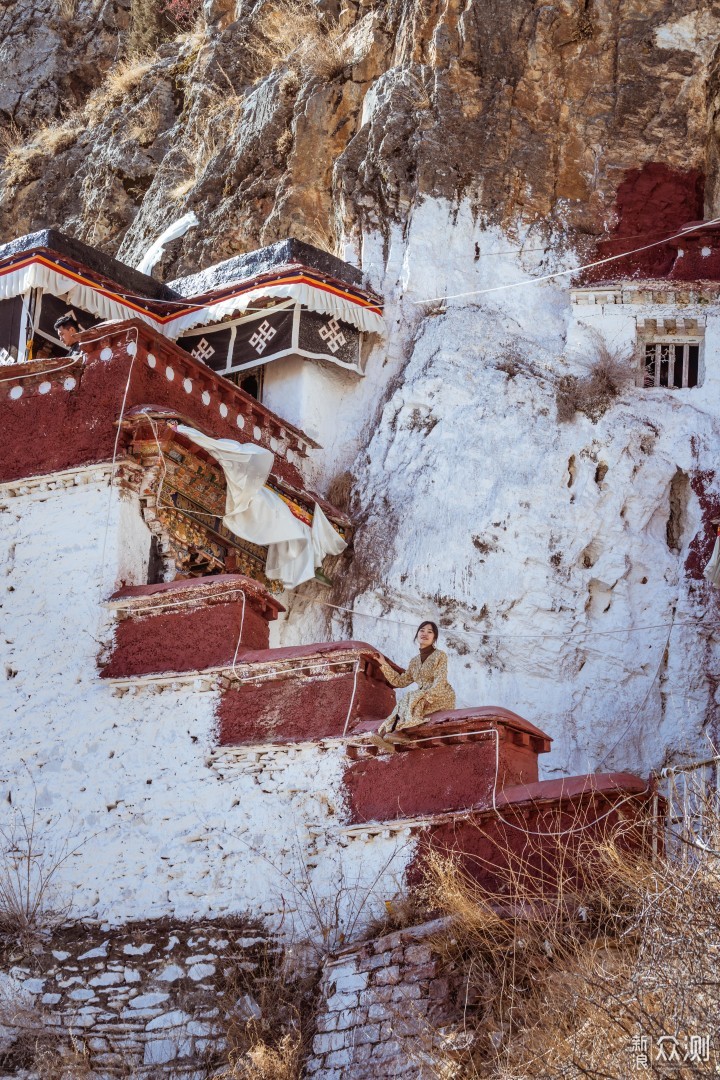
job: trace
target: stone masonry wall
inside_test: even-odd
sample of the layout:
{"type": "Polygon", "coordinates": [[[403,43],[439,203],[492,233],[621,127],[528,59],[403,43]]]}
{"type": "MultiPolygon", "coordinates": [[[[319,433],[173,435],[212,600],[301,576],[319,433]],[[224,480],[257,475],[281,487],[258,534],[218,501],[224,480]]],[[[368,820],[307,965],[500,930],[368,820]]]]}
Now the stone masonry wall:
{"type": "Polygon", "coordinates": [[[321,1003],[311,1057],[306,1064],[306,1075],[320,1080],[376,1080],[380,1078],[401,1077],[423,1078],[437,1075],[431,1070],[430,1056],[437,1036],[453,1019],[451,978],[441,969],[438,956],[433,948],[433,938],[446,927],[446,920],[436,920],[414,927],[397,931],[338,953],[326,963],[320,986],[321,1003]]]}
{"type": "Polygon", "coordinates": [[[281,951],[248,921],[227,919],[190,923],[165,919],[110,928],[106,925],[66,925],[30,946],[7,946],[0,962],[0,1078],[17,1075],[19,1069],[33,1071],[39,1049],[59,1059],[77,1053],[104,1076],[155,1076],[159,1073],[179,1078],[202,1077],[225,1048],[225,1035],[229,1022],[260,1015],[255,994],[260,980],[269,977],[281,951]]]}

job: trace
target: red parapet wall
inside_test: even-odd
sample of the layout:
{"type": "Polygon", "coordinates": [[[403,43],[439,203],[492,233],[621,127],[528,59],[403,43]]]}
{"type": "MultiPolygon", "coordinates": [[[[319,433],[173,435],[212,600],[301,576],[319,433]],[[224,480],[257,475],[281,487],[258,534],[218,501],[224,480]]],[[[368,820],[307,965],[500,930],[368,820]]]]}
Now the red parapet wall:
{"type": "MultiPolygon", "coordinates": [[[[462,809],[490,798],[496,778],[495,737],[455,746],[432,747],[414,752],[375,757],[355,762],[347,769],[344,778],[353,823],[388,820],[462,809]]],[[[537,757],[527,750],[510,748],[509,754],[501,751],[498,787],[537,780],[538,772],[537,757]]]]}
{"type": "Polygon", "coordinates": [[[496,897],[504,894],[548,896],[581,888],[596,876],[598,864],[592,859],[600,844],[612,838],[621,848],[650,854],[653,794],[644,780],[629,773],[584,775],[559,781],[545,781],[506,789],[497,800],[497,810],[487,807],[430,824],[420,840],[418,854],[406,873],[409,885],[422,881],[428,850],[458,858],[467,873],[496,897]]]}
{"type": "MultiPolygon", "coordinates": [[[[152,405],[174,412],[213,437],[250,441],[268,448],[276,455],[272,472],[294,486],[303,487],[301,473],[288,456],[302,458],[313,442],[246,394],[143,323],[136,321],[88,330],[78,340],[86,360],[72,364],[62,358],[3,367],[4,382],[0,388],[0,422],[3,432],[3,453],[0,462],[0,483],[113,459],[118,421],[135,406],[152,405]]],[[[120,457],[126,450],[123,433],[118,449],[120,457]]]]}
{"type": "Polygon", "coordinates": [[[157,585],[128,588],[119,591],[110,599],[121,619],[116,628],[113,651],[100,672],[103,678],[127,678],[154,673],[199,671],[231,664],[237,647],[242,623],[241,651],[267,649],[269,641],[269,624],[283,608],[259,583],[242,575],[219,575],[157,585]],[[246,598],[243,618],[243,594],[246,598]]]}
{"type": "Polygon", "coordinates": [[[375,726],[392,711],[395,701],[394,692],[381,677],[371,658],[375,648],[362,642],[350,641],[273,650],[259,654],[245,653],[236,668],[237,678],[230,683],[218,705],[221,745],[236,745],[278,742],[314,741],[326,738],[339,737],[356,725],[360,717],[371,717],[375,726]]]}
{"type": "Polygon", "coordinates": [[[361,758],[350,763],[344,776],[352,822],[357,823],[426,815],[468,808],[491,800],[493,789],[499,791],[507,785],[534,783],[538,778],[538,754],[549,750],[551,740],[538,728],[507,710],[487,707],[474,710],[461,710],[431,714],[422,725],[405,730],[406,745],[400,744],[397,753],[361,758]]]}

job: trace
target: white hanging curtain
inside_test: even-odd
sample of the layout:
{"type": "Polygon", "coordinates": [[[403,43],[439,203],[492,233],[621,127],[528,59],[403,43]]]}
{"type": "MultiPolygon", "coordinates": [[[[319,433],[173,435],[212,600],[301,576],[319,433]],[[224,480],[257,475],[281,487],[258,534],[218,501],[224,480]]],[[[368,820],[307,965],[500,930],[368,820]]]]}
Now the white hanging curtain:
{"type": "Polygon", "coordinates": [[[716,539],[711,558],[704,571],[704,576],[706,580],[710,582],[713,587],[720,588],[720,533],[716,539]]]}
{"type": "Polygon", "coordinates": [[[213,439],[188,426],[178,425],[177,430],[213,456],[223,468],[227,486],[226,509],[223,524],[238,537],[268,548],[265,572],[269,578],[281,580],[286,588],[294,588],[315,576],[315,572],[327,554],[339,555],[348,545],[335,530],[318,504],[314,508],[312,528],[294,516],[287,505],[276,493],[265,486],[274,460],[272,452],[255,444],[238,442],[231,439],[213,439]]]}

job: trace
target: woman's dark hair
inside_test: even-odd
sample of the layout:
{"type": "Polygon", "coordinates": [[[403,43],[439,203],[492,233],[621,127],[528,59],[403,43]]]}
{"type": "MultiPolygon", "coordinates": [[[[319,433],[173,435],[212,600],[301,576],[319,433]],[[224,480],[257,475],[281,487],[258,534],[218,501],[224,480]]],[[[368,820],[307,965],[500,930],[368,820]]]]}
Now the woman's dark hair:
{"type": "Polygon", "coordinates": [[[414,640],[416,640],[418,635],[420,631],[423,627],[430,627],[433,632],[434,636],[434,641],[437,642],[439,636],[439,632],[437,624],[429,620],[424,620],[418,627],[415,636],[414,640]]]}

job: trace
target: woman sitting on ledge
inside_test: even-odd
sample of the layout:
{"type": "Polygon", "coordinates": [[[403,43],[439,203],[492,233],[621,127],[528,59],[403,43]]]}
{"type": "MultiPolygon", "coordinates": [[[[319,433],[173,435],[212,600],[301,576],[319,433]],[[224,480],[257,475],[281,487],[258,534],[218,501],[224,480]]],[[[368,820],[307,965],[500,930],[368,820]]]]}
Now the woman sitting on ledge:
{"type": "Polygon", "coordinates": [[[388,683],[395,688],[403,688],[417,682],[419,689],[407,693],[396,706],[392,713],[380,726],[372,741],[388,749],[394,749],[393,745],[384,739],[383,735],[420,725],[429,714],[438,711],[455,709],[455,694],[447,679],[447,654],[435,647],[439,632],[436,623],[429,621],[423,621],[416,632],[415,639],[420,648],[419,654],[412,659],[405,672],[398,674],[378,652],[374,657],[388,683]]]}

